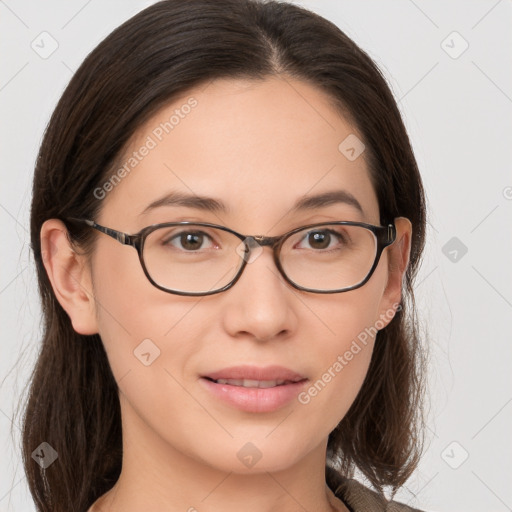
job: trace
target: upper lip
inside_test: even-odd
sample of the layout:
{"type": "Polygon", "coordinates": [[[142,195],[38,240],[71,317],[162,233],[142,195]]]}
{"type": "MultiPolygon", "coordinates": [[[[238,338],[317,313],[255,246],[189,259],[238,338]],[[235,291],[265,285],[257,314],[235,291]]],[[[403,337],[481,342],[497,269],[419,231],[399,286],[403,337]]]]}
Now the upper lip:
{"type": "Polygon", "coordinates": [[[285,367],[274,365],[273,366],[259,367],[247,365],[240,365],[222,369],[201,376],[214,380],[223,379],[242,379],[262,381],[267,381],[280,380],[296,382],[307,379],[304,376],[285,367]]]}

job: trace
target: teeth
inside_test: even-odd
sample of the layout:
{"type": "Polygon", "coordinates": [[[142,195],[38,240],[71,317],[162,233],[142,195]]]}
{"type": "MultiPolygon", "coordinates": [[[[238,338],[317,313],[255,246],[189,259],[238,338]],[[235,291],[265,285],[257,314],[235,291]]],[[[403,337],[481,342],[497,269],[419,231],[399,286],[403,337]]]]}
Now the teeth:
{"type": "Polygon", "coordinates": [[[214,381],[221,384],[225,384],[250,388],[270,388],[285,384],[285,380],[274,380],[262,381],[246,379],[219,379],[214,381]]]}

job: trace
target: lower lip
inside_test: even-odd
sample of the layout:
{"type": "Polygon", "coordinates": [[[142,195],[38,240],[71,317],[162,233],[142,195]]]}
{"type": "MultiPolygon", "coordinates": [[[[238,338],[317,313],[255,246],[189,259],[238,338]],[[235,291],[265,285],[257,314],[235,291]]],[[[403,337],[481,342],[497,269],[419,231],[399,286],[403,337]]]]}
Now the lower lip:
{"type": "Polygon", "coordinates": [[[242,411],[259,413],[275,411],[297,398],[307,381],[305,380],[295,383],[285,384],[269,388],[248,388],[240,386],[221,384],[214,382],[205,378],[199,379],[207,389],[218,398],[242,411]]]}

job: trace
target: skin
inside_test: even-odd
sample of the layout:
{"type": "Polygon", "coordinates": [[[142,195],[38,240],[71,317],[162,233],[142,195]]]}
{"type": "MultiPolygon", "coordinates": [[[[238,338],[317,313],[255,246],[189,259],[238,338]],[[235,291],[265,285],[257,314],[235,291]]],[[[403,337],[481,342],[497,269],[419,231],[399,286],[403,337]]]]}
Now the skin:
{"type": "MultiPolygon", "coordinates": [[[[114,488],[98,500],[91,511],[214,511],[279,512],[348,510],[326,486],[324,470],[328,435],[346,414],[361,386],[371,358],[373,337],[307,406],[295,401],[272,413],[247,413],[220,402],[200,385],[199,375],[237,364],[279,364],[299,372],[315,383],[349,347],[358,334],[382,319],[384,327],[391,319],[389,312],[401,298],[401,284],[410,256],[411,224],[407,218],[397,218],[397,241],[385,250],[374,274],[364,286],[346,293],[317,295],[293,289],[282,277],[273,263],[271,248],[266,248],[245,270],[239,281],[228,291],[205,297],[185,297],[164,292],[151,285],[143,273],[136,251],[99,232],[91,266],[67,242],[64,225],[54,218],[45,222],[41,231],[45,266],[58,299],[79,334],[100,334],[120,391],[124,453],[122,473],[114,488]],[[147,337],[162,351],[150,366],[143,365],[132,352],[147,337]],[[251,469],[242,464],[236,454],[249,441],[260,450],[262,457],[251,469]]],[[[379,207],[363,154],[352,162],[337,149],[341,141],[357,130],[335,112],[323,92],[306,83],[288,77],[272,78],[260,82],[226,79],[190,91],[158,113],[138,130],[126,154],[138,149],[155,128],[193,95],[199,103],[104,199],[98,223],[130,234],[156,222],[194,220],[224,225],[246,235],[278,235],[302,225],[331,220],[354,220],[379,225],[379,207]],[[211,196],[228,203],[231,212],[217,214],[181,207],[165,206],[139,217],[148,204],[171,189],[211,196]],[[348,204],[341,203],[290,216],[291,205],[301,196],[342,188],[353,194],[364,208],[364,216],[348,204]]]]}

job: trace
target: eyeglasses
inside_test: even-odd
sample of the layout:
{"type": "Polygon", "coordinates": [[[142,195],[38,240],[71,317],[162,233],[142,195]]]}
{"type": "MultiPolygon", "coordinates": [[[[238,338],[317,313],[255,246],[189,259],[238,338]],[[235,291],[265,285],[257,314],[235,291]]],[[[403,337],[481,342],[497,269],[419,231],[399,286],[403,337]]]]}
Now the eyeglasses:
{"type": "Polygon", "coordinates": [[[246,265],[255,259],[266,245],[273,249],[274,262],[285,280],[296,289],[316,293],[341,293],[361,287],[368,281],[376,268],[383,250],[395,241],[396,233],[394,222],[384,226],[348,221],[326,222],[299,227],[280,236],[250,236],[241,234],[223,226],[200,222],[173,222],[150,225],[132,235],[102,226],[89,219],[71,218],[67,220],[84,223],[124,244],[136,248],[145,275],[154,286],[168,293],[190,296],[201,296],[215,294],[231,288],[240,277],[246,265]]]}

